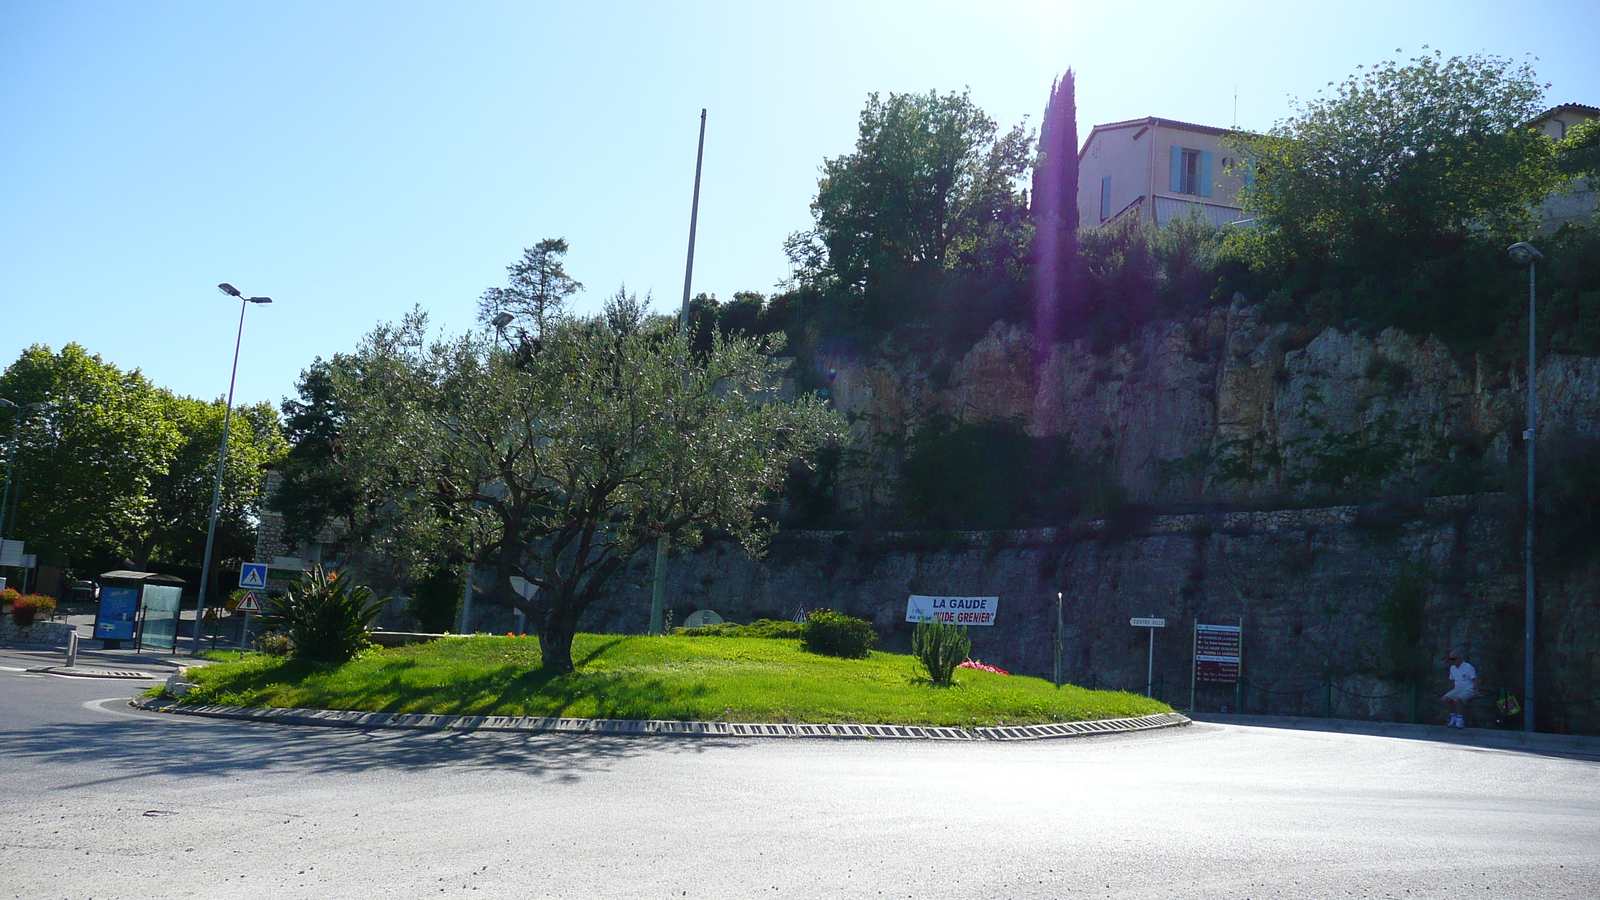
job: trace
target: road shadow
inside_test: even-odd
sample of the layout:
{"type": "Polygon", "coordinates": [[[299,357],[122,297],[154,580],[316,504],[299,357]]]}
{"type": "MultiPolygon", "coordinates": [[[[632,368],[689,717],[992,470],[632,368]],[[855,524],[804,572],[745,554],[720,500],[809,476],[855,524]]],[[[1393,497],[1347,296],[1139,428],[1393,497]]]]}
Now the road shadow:
{"type": "Polygon", "coordinates": [[[749,746],[745,741],[710,738],[336,728],[188,718],[166,722],[152,720],[157,714],[89,723],[55,723],[43,728],[0,732],[0,756],[22,771],[35,766],[80,771],[85,777],[55,786],[59,789],[71,789],[155,776],[224,778],[245,773],[357,774],[380,771],[478,770],[517,774],[554,783],[577,782],[587,776],[603,773],[618,761],[646,755],[694,756],[716,748],[749,746]]]}
{"type": "Polygon", "coordinates": [[[455,669],[447,678],[429,678],[432,663],[404,651],[390,651],[362,659],[360,678],[340,678],[340,670],[310,662],[288,661],[262,667],[223,667],[195,676],[201,686],[188,697],[199,704],[288,706],[396,713],[432,713],[450,715],[519,715],[624,719],[691,719],[703,717],[699,702],[709,690],[703,685],[677,683],[627,670],[612,670],[590,666],[628,638],[614,637],[584,648],[574,672],[557,673],[523,661],[488,661],[455,669]]]}

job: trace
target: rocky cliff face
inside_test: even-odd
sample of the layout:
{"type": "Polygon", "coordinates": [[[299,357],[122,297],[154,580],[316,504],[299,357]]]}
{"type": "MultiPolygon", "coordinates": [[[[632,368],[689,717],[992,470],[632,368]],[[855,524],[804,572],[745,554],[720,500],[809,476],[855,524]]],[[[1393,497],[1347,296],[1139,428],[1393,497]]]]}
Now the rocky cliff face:
{"type": "MultiPolygon", "coordinates": [[[[1128,343],[1097,354],[1082,342],[1040,348],[1026,328],[1000,323],[961,357],[894,353],[891,341],[872,359],[832,358],[834,402],[853,421],[856,453],[841,478],[842,506],[877,519],[893,519],[898,447],[934,414],[969,424],[1013,418],[1035,436],[1065,435],[1078,455],[1101,460],[1132,501],[1148,505],[1199,504],[1260,507],[1363,497],[1408,484],[1422,489],[1471,470],[1503,467],[1521,442],[1526,395],[1521,371],[1474,358],[1459,359],[1439,342],[1390,329],[1374,337],[1330,328],[1315,334],[1261,321],[1258,310],[1237,297],[1232,305],[1191,321],[1152,323],[1128,343]]],[[[1541,440],[1565,433],[1600,434],[1600,358],[1553,356],[1540,361],[1541,440]]]]}
{"type": "MultiPolygon", "coordinates": [[[[975,657],[1021,673],[1050,677],[1054,666],[1057,593],[1062,595],[1063,676],[1074,683],[1143,690],[1148,633],[1127,623],[1134,616],[1168,619],[1156,642],[1157,692],[1174,705],[1188,706],[1193,625],[1243,624],[1245,690],[1200,687],[1195,700],[1201,710],[1242,703],[1247,711],[1436,721],[1447,649],[1464,648],[1490,688],[1522,689],[1522,521],[1515,499],[1495,489],[1507,466],[1520,466],[1525,395],[1521,371],[1456,356],[1438,342],[1391,330],[1372,336],[1330,328],[1313,334],[1265,322],[1243,301],[1194,320],[1152,324],[1125,345],[1097,353],[1082,343],[1040,348],[1026,329],[1000,324],[961,356],[900,351],[891,338],[871,359],[833,358],[831,394],[853,423],[856,444],[840,475],[842,502],[869,522],[899,519],[897,482],[907,437],[940,415],[968,424],[1014,419],[1032,436],[1063,436],[1082,457],[1094,459],[1145,511],[1018,532],[787,532],[759,562],[722,543],[671,560],[667,595],[678,619],[705,607],[740,622],[828,607],[874,621],[887,649],[908,650],[907,594],[999,596],[998,624],[972,630],[975,657]],[[1208,510],[1156,516],[1161,506],[1208,510]]],[[[1592,554],[1541,576],[1538,619],[1541,728],[1600,733],[1600,561],[1592,554]]],[[[1540,360],[1541,440],[1571,435],[1600,436],[1600,358],[1553,357],[1540,360]]],[[[584,630],[639,633],[648,621],[651,554],[641,554],[581,622],[584,630]]],[[[484,610],[490,631],[516,627],[505,613],[484,610]]]]}
{"type": "MultiPolygon", "coordinates": [[[[905,600],[910,593],[1000,596],[999,624],[973,630],[974,656],[1017,672],[1050,677],[1055,659],[1056,594],[1063,594],[1063,675],[1072,682],[1143,690],[1147,633],[1127,624],[1134,615],[1169,619],[1155,646],[1158,690],[1167,701],[1187,706],[1193,624],[1243,624],[1246,689],[1199,689],[1199,709],[1242,703],[1247,711],[1434,721],[1447,648],[1465,648],[1490,686],[1522,691],[1522,559],[1519,505],[1497,487],[1521,460],[1526,396],[1521,370],[1456,356],[1437,341],[1390,330],[1374,336],[1331,328],[1315,333],[1262,322],[1258,310],[1238,299],[1202,318],[1151,324],[1126,344],[1099,353],[1082,343],[1039,347],[1026,329],[1000,323],[961,356],[900,351],[891,337],[871,359],[833,358],[832,397],[853,423],[855,446],[840,473],[841,504],[867,521],[900,521],[897,481],[907,439],[939,415],[969,424],[1015,419],[1033,437],[1063,436],[1083,458],[1097,459],[1130,500],[1148,508],[1235,510],[1069,522],[1023,532],[790,532],[758,563],[721,544],[671,562],[668,595],[680,618],[702,607],[739,621],[828,607],[873,620],[891,649],[908,649],[905,600]]],[[[1539,650],[1542,728],[1600,732],[1600,564],[1589,558],[1540,583],[1539,650]]],[[[1539,369],[1540,439],[1600,434],[1600,358],[1549,357],[1539,369]]],[[[643,555],[583,622],[587,630],[641,631],[649,606],[649,560],[643,555]]]]}

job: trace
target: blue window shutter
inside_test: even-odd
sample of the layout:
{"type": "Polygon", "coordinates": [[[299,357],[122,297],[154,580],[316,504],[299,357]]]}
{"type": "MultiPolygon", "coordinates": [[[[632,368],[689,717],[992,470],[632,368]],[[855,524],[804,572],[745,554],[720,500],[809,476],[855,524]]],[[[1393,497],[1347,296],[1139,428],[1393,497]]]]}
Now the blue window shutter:
{"type": "Polygon", "coordinates": [[[1111,196],[1111,176],[1104,176],[1101,181],[1100,218],[1103,221],[1110,217],[1111,196]]]}
{"type": "Polygon", "coordinates": [[[1173,144],[1171,148],[1170,165],[1169,188],[1170,192],[1176,193],[1181,192],[1182,147],[1173,144]]]}
{"type": "Polygon", "coordinates": [[[1202,196],[1212,196],[1213,153],[1209,151],[1202,151],[1199,176],[1198,193],[1202,196]]]}
{"type": "Polygon", "coordinates": [[[1247,158],[1243,161],[1244,165],[1244,182],[1247,186],[1253,183],[1255,176],[1255,160],[1252,158],[1247,158]]]}

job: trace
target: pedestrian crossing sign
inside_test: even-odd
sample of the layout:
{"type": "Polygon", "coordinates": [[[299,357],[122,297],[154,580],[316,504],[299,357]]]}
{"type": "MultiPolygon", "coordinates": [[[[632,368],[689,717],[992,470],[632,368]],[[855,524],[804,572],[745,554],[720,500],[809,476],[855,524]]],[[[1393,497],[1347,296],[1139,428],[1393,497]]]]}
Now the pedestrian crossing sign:
{"type": "Polygon", "coordinates": [[[267,585],[268,564],[262,563],[242,563],[240,574],[239,587],[248,590],[265,590],[267,585]]]}
{"type": "Polygon", "coordinates": [[[261,610],[261,606],[254,591],[247,591],[244,596],[237,605],[236,610],[243,612],[256,612],[261,610]]]}

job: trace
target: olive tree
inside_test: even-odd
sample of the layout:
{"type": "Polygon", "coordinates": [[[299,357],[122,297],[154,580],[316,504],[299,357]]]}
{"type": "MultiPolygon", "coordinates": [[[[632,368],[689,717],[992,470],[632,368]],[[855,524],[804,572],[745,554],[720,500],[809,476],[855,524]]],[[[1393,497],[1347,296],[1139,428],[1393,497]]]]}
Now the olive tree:
{"type": "Polygon", "coordinates": [[[781,483],[792,461],[843,435],[839,417],[815,396],[786,397],[780,390],[782,371],[769,341],[718,335],[707,352],[690,352],[672,320],[647,315],[638,300],[620,292],[599,317],[549,316],[536,353],[508,353],[481,332],[429,341],[425,315],[414,313],[399,324],[380,326],[334,372],[343,411],[341,467],[363,497],[357,523],[385,553],[422,565],[447,546],[499,572],[490,599],[524,611],[538,634],[546,669],[572,671],[571,644],[582,614],[634,552],[663,535],[688,548],[710,531],[724,532],[758,553],[771,526],[757,513],[781,483]],[[521,576],[539,589],[530,601],[511,589],[512,576],[521,576]]]}

